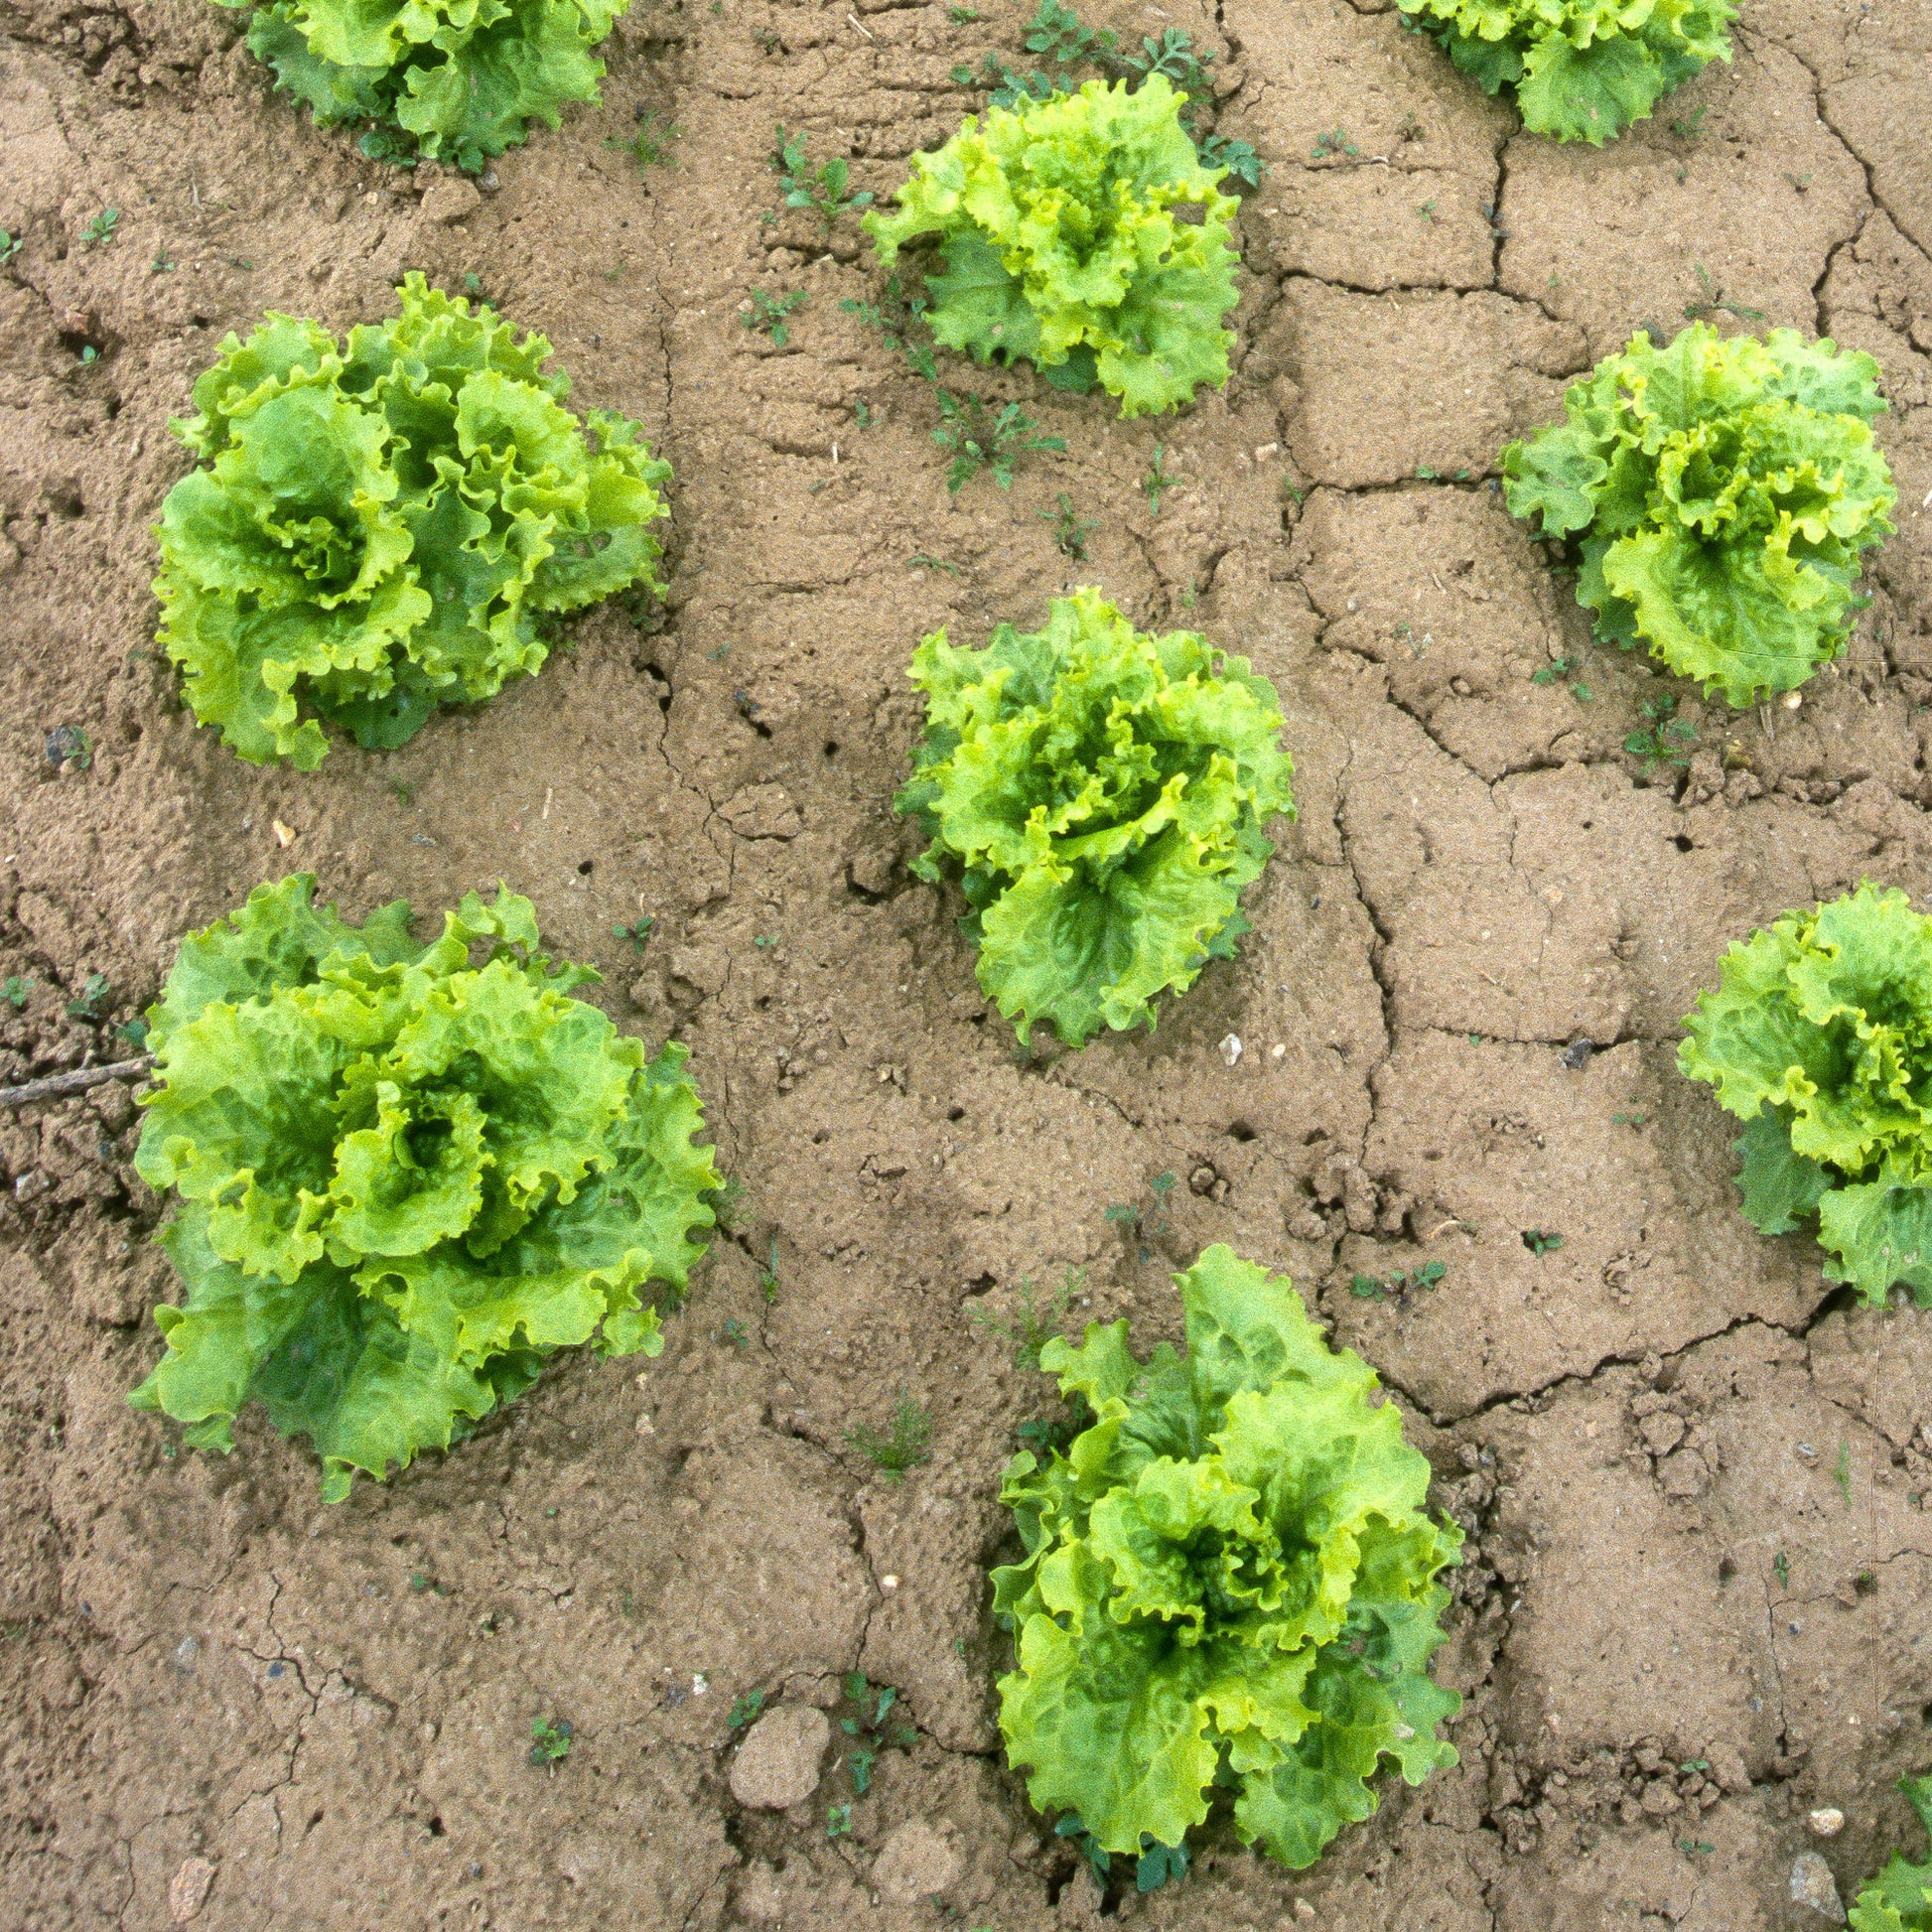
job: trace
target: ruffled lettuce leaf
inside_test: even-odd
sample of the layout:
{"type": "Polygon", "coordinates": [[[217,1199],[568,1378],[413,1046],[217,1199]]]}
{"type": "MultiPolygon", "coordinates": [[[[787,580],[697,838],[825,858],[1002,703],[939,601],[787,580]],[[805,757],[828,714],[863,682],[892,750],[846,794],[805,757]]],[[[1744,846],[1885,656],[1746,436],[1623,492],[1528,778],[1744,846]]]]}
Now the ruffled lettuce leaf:
{"type": "Polygon", "coordinates": [[[338,1500],[358,1468],[378,1477],[459,1434],[529,1383],[556,1349],[590,1342],[603,1353],[659,1352],[658,1312],[642,1299],[650,1283],[680,1297],[714,1215],[704,1197],[717,1183],[682,1046],[668,1043],[654,1059],[568,989],[596,976],[581,967],[549,968],[528,901],[502,891],[492,905],[471,893],[427,945],[410,939],[406,903],[387,905],[358,929],[313,901],[314,878],[301,874],[256,890],[238,913],[187,938],[149,1024],[158,1068],[135,1165],[150,1185],[176,1194],[176,1213],[160,1236],[187,1293],[154,1312],[169,1349],[132,1400],[177,1418],[196,1447],[229,1449],[233,1415],[258,1400],[279,1432],[308,1435],[325,1463],[325,1495],[338,1500]]]}
{"type": "Polygon", "coordinates": [[[1778,330],[1762,343],[1747,337],[1724,339],[1700,322],[1659,349],[1643,332],[1567,392],[1565,422],[1503,452],[1504,495],[1512,513],[1535,521],[1541,535],[1576,539],[1580,560],[1578,601],[1596,612],[1597,636],[1628,647],[1641,638],[1668,667],[1740,709],[1764,693],[1793,689],[1839,653],[1863,599],[1856,589],[1861,553],[1889,535],[1896,490],[1868,424],[1884,408],[1872,357],[1778,330]]]}
{"type": "MultiPolygon", "coordinates": [[[[1932,1862],[1915,1865],[1896,1854],[1880,1873],[1861,1891],[1848,1917],[1853,1932],[1932,1932],[1932,1862]]],[[[1932,1777],[1901,1779],[1899,1787],[1916,1810],[1928,1833],[1932,1833],[1932,1777]]]]}
{"type": "Polygon", "coordinates": [[[392,749],[419,729],[439,703],[477,703],[542,666],[550,649],[544,622],[636,584],[658,590],[654,520],[668,514],[656,488],[670,476],[626,418],[597,411],[582,421],[565,407],[567,378],[541,372],[551,346],[428,286],[413,272],[399,290],[401,313],[392,323],[354,328],[345,345],[314,323],[272,314],[245,344],[232,336],[194,389],[197,415],[172,427],[203,464],[170,490],[159,522],[161,642],[183,671],[186,700],[247,761],[283,759],[312,770],[328,753],[330,724],[368,749],[392,749]]]}
{"type": "Polygon", "coordinates": [[[1370,1782],[1387,1756],[1413,1784],[1457,1756],[1434,1731],[1460,1704],[1426,1675],[1448,1594],[1436,1575],[1459,1559],[1460,1532],[1427,1516],[1428,1461],[1405,1444],[1395,1408],[1369,1405],[1378,1380],[1355,1354],[1330,1350],[1290,1284],[1214,1245],[1179,1277],[1187,1343],[1184,1359],[1165,1344],[1144,1364],[1127,1349],[1127,1321],[1088,1325],[1083,1343],[1048,1342],[1040,1365],[1092,1411],[1092,1425],[1043,1465],[1029,1451],[1014,1457],[1002,1483],[1025,1549],[1022,1561],[993,1572],[995,1610],[1017,1630],[1017,1669],[998,1684],[1007,1752],[1039,1810],[1074,1812],[1103,1852],[1140,1854],[1145,1836],[1171,1846],[1206,1819],[1214,1786],[1232,1788],[1235,1830],[1293,1867],[1310,1865],[1338,1831],[1376,1809],[1370,1782]]]}
{"type": "Polygon", "coordinates": [[[1051,1023],[1063,1042],[1078,1045],[1099,1029],[1155,1025],[1154,999],[1165,989],[1184,993],[1210,955],[1232,947],[1240,893],[1259,876],[1274,847],[1262,830],[1277,812],[1293,818],[1292,760],[1277,743],[1282,721],[1270,683],[1193,632],[1142,635],[1099,592],[1085,588],[1052,603],[1044,630],[1027,635],[1001,624],[983,651],[955,649],[941,629],[922,640],[909,673],[927,697],[927,726],[897,809],[915,814],[931,843],[914,870],[934,883],[957,878],[971,909],[964,928],[979,949],[978,982],[1026,1040],[1035,1023],[1051,1023]]]}
{"type": "Polygon", "coordinates": [[[1657,100],[1715,60],[1730,61],[1727,27],[1737,11],[1733,0],[1396,0],[1408,24],[1442,42],[1454,64],[1492,94],[1513,85],[1526,128],[1565,141],[1584,140],[1596,147],[1652,113],[1657,100]]]}
{"type": "Polygon", "coordinates": [[[1766,1234],[1784,1233],[1816,1217],[1828,1278],[1852,1285],[1870,1306],[1885,1307],[1895,1286],[1904,1285],[1921,1306],[1932,1306],[1932,919],[1913,911],[1906,894],[1864,883],[1855,894],[1804,912],[1790,911],[1725,954],[1719,989],[1702,994],[1678,1055],[1682,1071],[1713,1086],[1721,1105],[1747,1124],[1738,1145],[1743,1212],[1766,1234]]]}
{"type": "Polygon", "coordinates": [[[863,219],[886,266],[916,236],[937,235],[944,269],[926,278],[932,302],[927,318],[937,341],[985,363],[1026,359],[1046,372],[1099,380],[1129,417],[1178,408],[1202,382],[1218,388],[1228,380],[1230,335],[1220,320],[1236,303],[1229,218],[1238,204],[1217,190],[1227,171],[1204,167],[1178,115],[1185,98],[1156,73],[1130,94],[1126,83],[1086,82],[1077,93],[990,109],[965,124],[938,152],[916,155],[894,211],[873,209],[863,219]]]}
{"type": "Polygon", "coordinates": [[[628,0],[219,0],[222,5],[251,10],[247,41],[251,52],[276,71],[278,85],[309,105],[319,125],[371,122],[376,132],[363,145],[388,157],[448,163],[473,173],[525,138],[530,121],[557,128],[564,104],[597,101],[605,67],[593,54],[628,0]]]}

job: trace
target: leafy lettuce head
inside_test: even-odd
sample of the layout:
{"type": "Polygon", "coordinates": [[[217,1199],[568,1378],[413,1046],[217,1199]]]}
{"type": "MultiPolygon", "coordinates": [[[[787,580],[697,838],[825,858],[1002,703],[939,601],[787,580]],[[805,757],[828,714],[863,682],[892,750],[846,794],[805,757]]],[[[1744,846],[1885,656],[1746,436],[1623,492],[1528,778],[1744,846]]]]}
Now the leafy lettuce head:
{"type": "Polygon", "coordinates": [[[1721,1106],[1748,1124],[1738,1144],[1743,1214],[1763,1233],[1780,1235],[1816,1215],[1827,1277],[1853,1286],[1871,1306],[1884,1307],[1895,1284],[1904,1283],[1920,1306],[1932,1307],[1932,919],[1915,912],[1903,891],[1882,891],[1867,882],[1854,894],[1804,912],[1790,911],[1725,954],[1719,990],[1701,995],[1678,1055],[1682,1072],[1713,1085],[1721,1106]]]}
{"type": "Polygon", "coordinates": [[[1277,741],[1283,723],[1271,683],[1192,632],[1143,635],[1095,589],[1052,601],[1045,629],[1026,635],[1002,623],[982,651],[954,649],[942,628],[925,638],[911,659],[910,677],[927,695],[927,725],[897,809],[915,814],[931,843],[913,869],[933,884],[957,876],[971,909],[963,928],[979,949],[978,982],[1027,1041],[1035,1022],[1051,1022],[1063,1043],[1079,1045],[1097,1029],[1155,1025],[1154,998],[1166,988],[1184,993],[1209,956],[1230,957],[1246,925],[1237,901],[1275,850],[1263,829],[1277,812],[1293,818],[1292,760],[1277,741]]]}
{"type": "Polygon", "coordinates": [[[1437,1573],[1459,1560],[1460,1532],[1427,1515],[1428,1460],[1404,1443],[1397,1409],[1369,1403],[1378,1378],[1353,1352],[1330,1350],[1289,1283],[1215,1245],[1177,1280],[1185,1310],[1185,1359],[1164,1342],[1144,1364],[1127,1349],[1128,1322],[1088,1325],[1082,1344],[1048,1341],[1039,1364],[1092,1413],[1091,1425],[1043,1466],[1026,1450],[1009,1463],[1002,1489],[1027,1552],[1021,1563],[993,1572],[995,1610],[1017,1627],[1018,1669],[999,1683],[1006,1749],[1040,1811],[1072,1811],[1105,1853],[1141,1854],[1145,1841],[1173,1847],[1207,1817],[1211,1787],[1231,1789],[1235,1831],[1296,1869],[1311,1863],[1341,1827],[1375,1811],[1369,1780],[1388,1755],[1413,1785],[1457,1756],[1434,1731],[1460,1704],[1426,1675],[1448,1594],[1437,1573]]]}
{"type": "Polygon", "coordinates": [[[345,345],[316,323],[271,313],[245,344],[231,335],[193,392],[198,414],[170,426],[201,464],[170,490],[159,521],[161,643],[183,671],[188,704],[249,762],[285,759],[307,771],[328,754],[324,722],[345,729],[364,749],[393,748],[418,731],[438,703],[480,702],[546,661],[545,621],[635,584],[658,589],[652,520],[668,514],[656,491],[671,470],[651,456],[634,421],[596,410],[584,422],[563,406],[569,379],[541,372],[551,345],[436,290],[412,272],[401,287],[397,320],[353,328],[345,345]]]}
{"type": "Polygon", "coordinates": [[[523,142],[531,120],[556,129],[565,103],[597,101],[605,65],[593,56],[629,0],[217,0],[227,8],[253,10],[246,40],[253,56],[274,68],[279,85],[311,108],[318,125],[372,122],[360,145],[371,158],[435,161],[479,173],[489,159],[523,142]]]}
{"type": "Polygon", "coordinates": [[[1539,519],[1543,537],[1576,537],[1581,553],[1578,600],[1595,611],[1597,636],[1628,647],[1641,637],[1668,667],[1741,709],[1762,693],[1790,690],[1839,653],[1862,599],[1855,590],[1862,551],[1888,536],[1896,492],[1868,423],[1887,406],[1876,390],[1877,366],[1863,351],[1839,353],[1830,339],[1807,343],[1794,331],[1725,339],[1700,322],[1659,349],[1643,332],[1567,392],[1565,422],[1503,452],[1504,494],[1512,514],[1539,519]]]}
{"type": "Polygon", "coordinates": [[[896,211],[871,210],[863,218],[885,266],[916,235],[937,234],[945,259],[945,273],[927,277],[934,337],[980,361],[1030,359],[1060,387],[1086,389],[1096,381],[1120,400],[1123,417],[1167,411],[1189,401],[1197,384],[1224,385],[1232,337],[1220,320],[1236,303],[1229,218],[1238,204],[1217,190],[1227,170],[1204,168],[1178,114],[1184,98],[1157,73],[1130,94],[1125,83],[1086,82],[1076,93],[989,109],[967,123],[936,153],[915,155],[896,211]]]}
{"type": "Polygon", "coordinates": [[[1730,61],[1727,25],[1736,14],[1735,0],[1396,0],[1409,25],[1442,41],[1455,65],[1493,94],[1512,84],[1526,128],[1565,141],[1583,139],[1596,147],[1651,113],[1657,100],[1717,59],[1730,61]]]}
{"type": "MultiPolygon", "coordinates": [[[[1932,1932],[1932,1863],[1914,1865],[1896,1854],[1880,1874],[1861,1891],[1850,1913],[1851,1932],[1932,1932]]],[[[1932,1834],[1932,1778],[1907,1778],[1899,1786],[1912,1804],[1928,1832],[1932,1834]]]]}
{"type": "Polygon", "coordinates": [[[717,1183],[682,1046],[668,1043],[654,1059],[567,989],[598,976],[575,965],[550,972],[529,901],[503,891],[491,906],[471,893],[428,946],[411,939],[405,901],[381,908],[359,929],[313,902],[314,878],[301,874],[255,889],[242,910],[185,939],[149,1026],[157,1069],[135,1165],[143,1179],[179,1200],[159,1238],[183,1279],[185,1302],[154,1311],[168,1350],[131,1400],[177,1418],[195,1448],[230,1449],[232,1417],[253,1399],[283,1435],[308,1435],[324,1461],[324,1497],[341,1500],[357,1468],[376,1476],[457,1436],[529,1385],[555,1350],[590,1340],[600,1353],[660,1352],[659,1317],[638,1293],[652,1281],[681,1297],[717,1183]]]}

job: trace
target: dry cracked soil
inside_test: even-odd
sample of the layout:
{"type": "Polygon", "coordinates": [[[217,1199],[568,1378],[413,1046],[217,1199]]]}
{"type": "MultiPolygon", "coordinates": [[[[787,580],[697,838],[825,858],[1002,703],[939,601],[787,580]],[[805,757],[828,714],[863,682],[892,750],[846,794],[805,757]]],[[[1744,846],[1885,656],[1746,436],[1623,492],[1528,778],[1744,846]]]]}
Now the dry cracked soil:
{"type": "Polygon", "coordinates": [[[297,864],[356,915],[398,894],[429,909],[505,877],[627,1029],[684,1039],[739,1205],[654,1365],[570,1358],[466,1446],[326,1509],[308,1452],[246,1423],[232,1458],[196,1456],[123,1400],[160,1346],[145,1311],[168,1290],[121,1083],[0,1119],[0,1920],[18,1928],[974,1927],[1493,1932],[1762,1932],[1829,1922],[1787,1895],[1794,1856],[1822,1852],[1847,1895],[1909,1831],[1893,1780],[1932,1761],[1932,1314],[1848,1309],[1806,1239],[1760,1240],[1735,1213],[1726,1122],[1673,1071],[1679,1021],[1731,937],[1867,876],[1924,894],[1932,845],[1932,0],[1745,0],[1734,52],[1608,150],[1558,149],[1467,86],[1379,0],[1183,0],[1102,16],[1133,35],[1174,24],[1217,54],[1218,124],[1269,164],[1246,203],[1234,379],[1179,419],[1124,423],[1024,373],[946,377],[1026,407],[1067,447],[949,495],[931,393],[845,304],[881,292],[852,221],[771,220],[775,122],[882,196],[976,103],[950,69],[1017,43],[1023,10],[865,0],[636,0],[609,45],[605,95],[469,185],[374,164],[271,94],[230,14],[200,0],[8,0],[0,13],[0,219],[25,245],[0,274],[1,972],[32,982],[0,1028],[0,1079],[109,1056],[186,931],[297,864]],[[1384,1802],[1312,1871],[1291,1875],[1211,1833],[1184,1883],[1102,1897],[1001,1762],[989,1687],[1007,1657],[983,1582],[1006,1542],[998,1471],[1051,1392],[1002,1339],[1031,1284],[1082,1271],[1068,1320],[1129,1314],[1143,1345],[1177,1328],[1170,1272],[1214,1239],[1282,1269],[1388,1381],[1469,1540],[1438,1672],[1463,1694],[1458,1767],[1384,1802]],[[677,469],[666,609],[593,614],[539,677],[382,757],[339,748],[316,776],[242,766],[192,721],[153,650],[151,519],[186,461],[165,428],[223,335],[273,307],[345,326],[388,313],[404,267],[486,296],[555,342],[580,402],[633,414],[677,469]],[[972,643],[1076,581],[1248,654],[1281,691],[1303,809],[1253,899],[1254,936],[1145,1035],[1023,1061],[890,802],[919,718],[903,665],[924,630],[972,643]],[[1496,459],[1598,354],[1703,305],[1725,327],[1795,325],[1877,357],[1901,508],[1851,648],[1794,708],[1725,714],[1590,640],[1566,577],[1501,506],[1496,459]],[[735,1797],[733,1705],[754,1690],[823,1752],[788,1810],[735,1797]],[[907,1398],[931,1411],[931,1460],[890,1483],[846,1440],[907,1398]],[[855,1790],[845,1677],[897,1690],[896,1734],[855,1790]],[[752,289],[807,292],[782,346],[741,322],[752,289]],[[575,1746],[548,1772],[527,1761],[533,1720],[569,1719],[575,1746]],[[617,144],[671,124],[670,164],[640,170],[617,144]],[[1350,1289],[1438,1261],[1435,1285],[1378,1299],[1350,1289]],[[91,768],[56,770],[46,734],[88,732],[91,768]],[[1627,749],[1678,698],[1667,759],[1627,749]],[[643,911],[656,922],[640,955],[612,929],[643,911]],[[66,1014],[97,972],[99,1024],[66,1014]]]}

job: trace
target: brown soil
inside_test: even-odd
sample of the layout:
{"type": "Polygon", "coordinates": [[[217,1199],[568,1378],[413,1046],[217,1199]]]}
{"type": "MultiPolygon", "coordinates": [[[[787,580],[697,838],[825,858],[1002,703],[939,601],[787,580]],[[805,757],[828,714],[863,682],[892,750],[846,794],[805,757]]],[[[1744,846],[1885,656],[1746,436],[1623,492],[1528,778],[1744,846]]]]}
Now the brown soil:
{"type": "Polygon", "coordinates": [[[1284,1269],[1396,1388],[1471,1541],[1439,1673],[1466,1693],[1458,1769],[1405,1792],[1299,1877],[1212,1837],[1184,1884],[1105,1908],[1165,1928],[1743,1932],[1824,1923],[1786,1900],[1793,1856],[1815,1845],[1849,1892],[1908,1831],[1892,1780],[1932,1760],[1932,1314],[1846,1312],[1806,1239],[1759,1240],[1733,1211],[1726,1122],[1673,1071],[1677,1023],[1731,936],[1864,875],[1926,891],[1932,675],[1932,0],[1747,0],[1735,55],[1602,154],[1528,139],[1376,0],[1189,0],[1109,15],[1134,34],[1177,23],[1223,54],[1222,131],[1252,140],[1272,171],[1248,202],[1237,375],[1178,421],[1127,424],[1022,376],[946,375],[1027,404],[1068,451],[948,498],[929,395],[839,303],[875,290],[850,224],[762,223],[775,120],[883,194],[966,107],[947,69],[1016,39],[1020,0],[980,0],[982,25],[893,0],[636,2],[610,47],[606,100],[498,163],[478,202],[366,162],[290,111],[205,0],[8,0],[0,85],[0,221],[27,241],[0,281],[4,834],[0,968],[36,983],[0,1031],[0,1079],[116,1050],[63,1006],[101,971],[120,1022],[153,993],[180,934],[297,863],[355,913],[400,893],[429,909],[504,876],[640,1034],[683,1037],[742,1204],[654,1366],[570,1359],[465,1448],[327,1510],[310,1455],[249,1423],[231,1459],[192,1455],[122,1399],[158,1350],[145,1311],[166,1287],[122,1086],[0,1119],[0,1915],[9,1927],[167,1927],[174,1904],[208,1928],[1092,1926],[1100,1905],[999,1760],[988,1686],[1006,1660],[982,1579],[1004,1536],[997,1473],[1046,1390],[975,1317],[1013,1318],[1022,1282],[1087,1271],[1078,1312],[1174,1332],[1169,1271],[1213,1239],[1284,1269]],[[584,402],[634,413],[677,468],[671,608],[655,630],[603,611],[539,678],[382,758],[339,748],[315,777],[241,766],[180,710],[152,654],[150,520],[185,461],[164,428],[222,335],[273,307],[347,324],[386,313],[402,268],[481,281],[511,318],[551,335],[584,402]],[[936,623],[971,642],[1076,580],[1250,654],[1283,694],[1304,812],[1254,897],[1254,938],[1143,1036],[1022,1064],[889,803],[918,720],[904,660],[936,623]],[[1662,682],[1604,651],[1489,482],[1501,441],[1551,416],[1566,381],[1644,321],[1678,326],[1703,266],[1725,299],[1877,356],[1902,506],[1853,646],[1793,712],[1681,712],[1700,733],[1687,768],[1622,749],[1662,682]],[[855,1797],[842,1756],[790,1813],[744,1811],[730,1791],[732,1703],[749,1689],[831,1708],[850,1669],[897,1689],[917,1743],[887,1752],[837,1840],[825,1808],[855,1797]],[[844,1441],[907,1394],[933,1410],[932,1460],[889,1485],[844,1441]],[[650,108],[678,124],[677,166],[643,176],[606,142],[650,108]],[[750,288],[810,290],[783,350],[738,324],[750,288]],[[525,1761],[533,1718],[568,1717],[577,1747],[550,1775],[525,1761]],[[1434,1258],[1447,1274],[1405,1305],[1347,1287],[1434,1258]],[[57,776],[43,737],[65,723],[93,735],[93,768],[57,776]],[[1080,564],[1053,547],[1058,491],[1098,527],[1080,564]],[[1154,519],[1138,485],[1159,442],[1179,482],[1154,519]],[[658,921],[640,965],[611,928],[642,909],[658,921]],[[103,205],[123,210],[111,243],[75,241],[103,205]],[[1805,1814],[1824,1805],[1851,1822],[1818,1845],[1805,1814]]]}

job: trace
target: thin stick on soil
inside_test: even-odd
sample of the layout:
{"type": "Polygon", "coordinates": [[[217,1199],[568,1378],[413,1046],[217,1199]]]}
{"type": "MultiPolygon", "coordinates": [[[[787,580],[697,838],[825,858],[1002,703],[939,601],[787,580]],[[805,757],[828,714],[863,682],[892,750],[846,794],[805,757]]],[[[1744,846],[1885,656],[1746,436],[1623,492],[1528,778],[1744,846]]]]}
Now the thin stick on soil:
{"type": "Polygon", "coordinates": [[[80,1092],[115,1079],[134,1080],[150,1071],[154,1063],[152,1055],[143,1055],[127,1061],[81,1068],[0,1089],[0,1106],[10,1107],[80,1092]]]}

